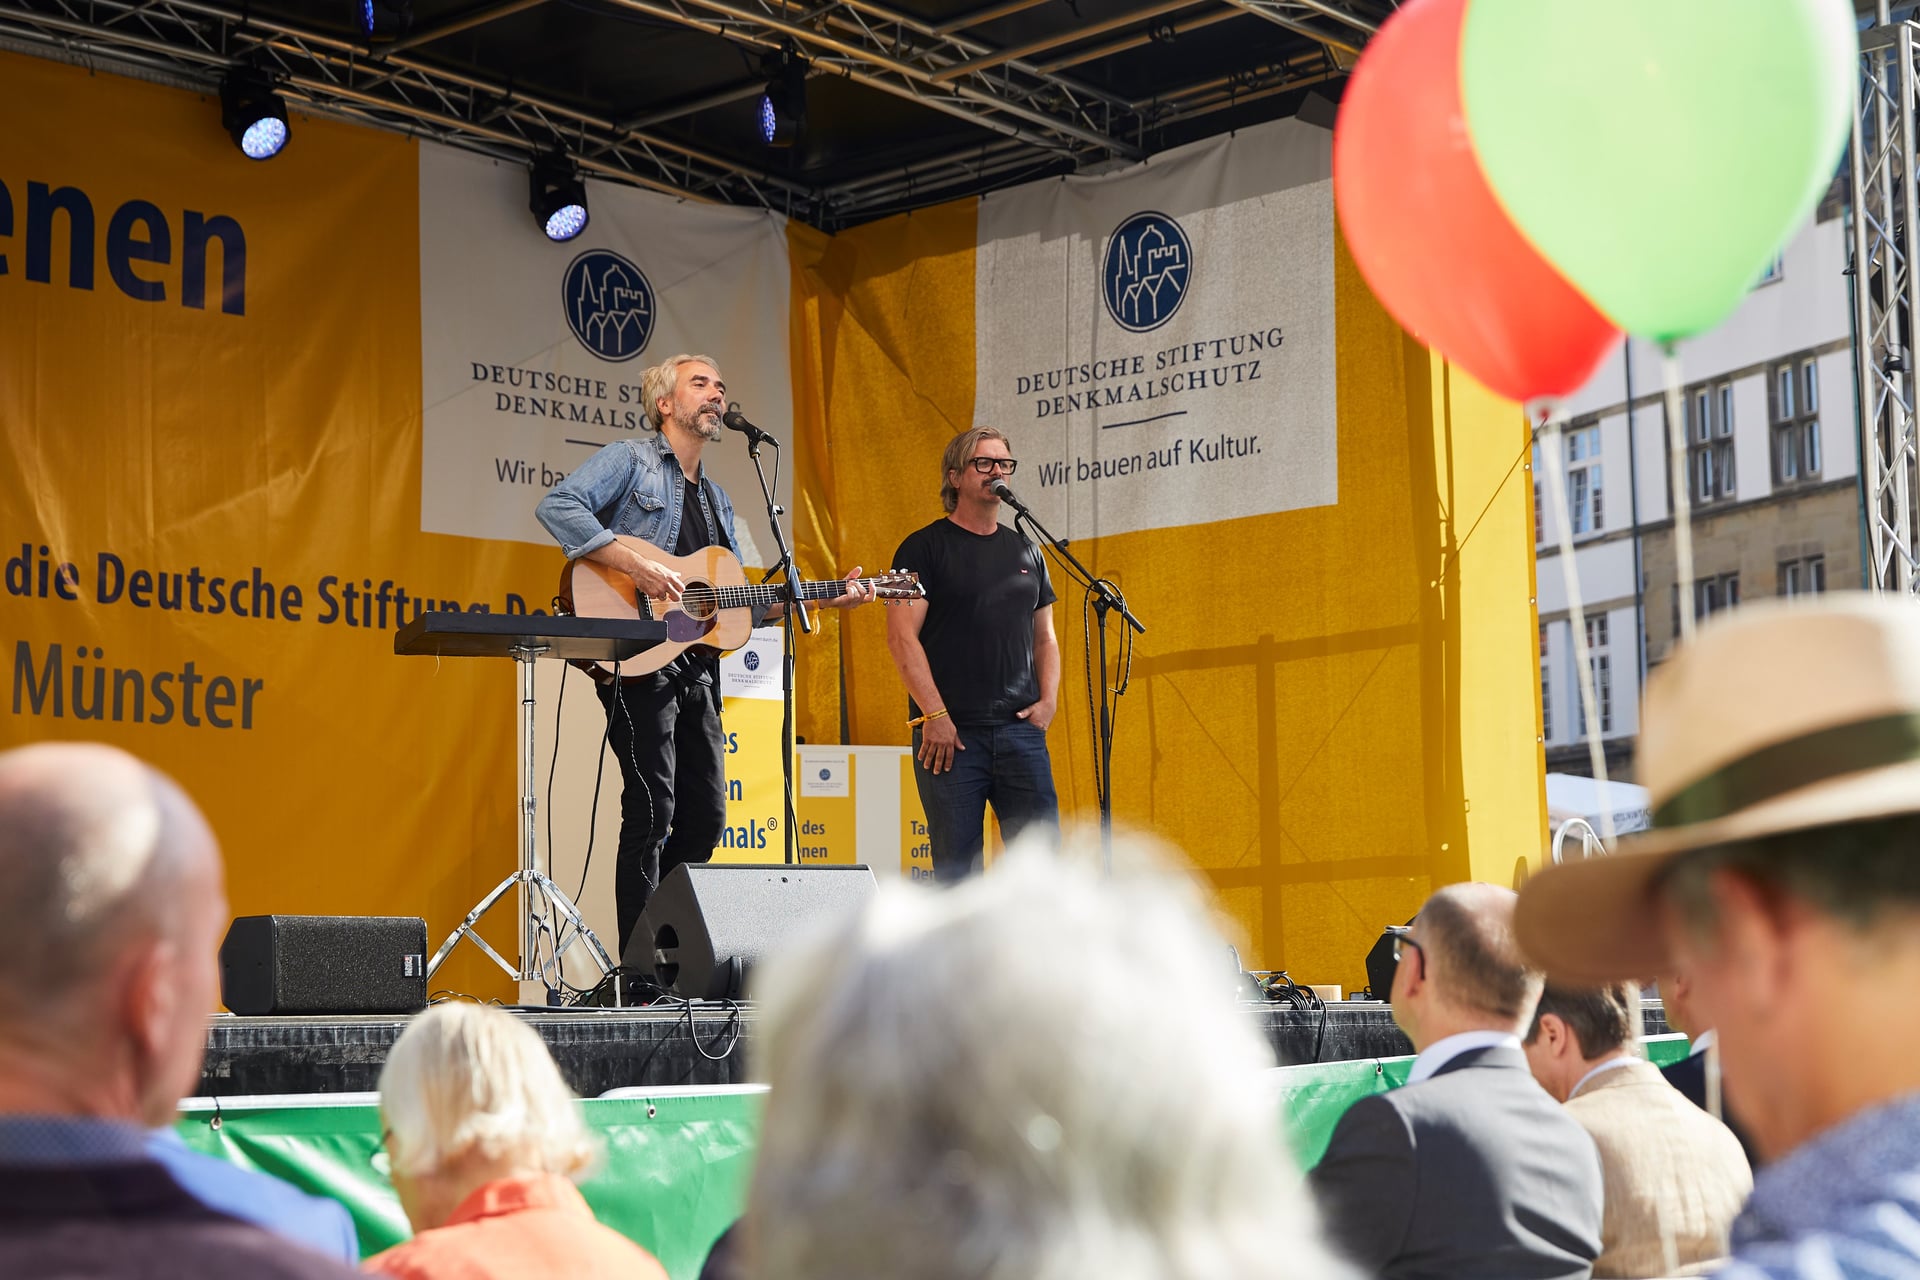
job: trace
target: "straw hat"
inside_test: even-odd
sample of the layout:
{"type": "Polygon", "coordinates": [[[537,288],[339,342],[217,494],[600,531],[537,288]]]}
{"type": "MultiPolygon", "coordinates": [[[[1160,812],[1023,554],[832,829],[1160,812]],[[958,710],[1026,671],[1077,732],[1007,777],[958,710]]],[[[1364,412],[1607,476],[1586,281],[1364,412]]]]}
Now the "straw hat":
{"type": "Polygon", "coordinates": [[[1521,948],[1556,981],[1584,986],[1655,975],[1669,968],[1654,892],[1658,877],[1676,855],[1765,836],[1920,811],[1920,601],[1847,592],[1812,600],[1749,605],[1708,626],[1664,663],[1649,682],[1637,750],[1638,780],[1650,790],[1653,829],[1622,840],[1614,854],[1550,867],[1527,880],[1517,904],[1516,929],[1521,948]]]}

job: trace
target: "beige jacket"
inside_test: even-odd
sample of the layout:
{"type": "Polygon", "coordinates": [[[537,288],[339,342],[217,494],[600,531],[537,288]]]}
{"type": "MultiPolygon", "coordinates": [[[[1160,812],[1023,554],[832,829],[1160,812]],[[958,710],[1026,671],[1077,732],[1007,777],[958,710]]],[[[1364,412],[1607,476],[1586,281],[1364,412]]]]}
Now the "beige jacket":
{"type": "Polygon", "coordinates": [[[1741,1147],[1731,1131],[1672,1087],[1652,1063],[1638,1059],[1592,1078],[1566,1104],[1566,1110],[1590,1133],[1600,1153],[1605,1187],[1602,1254],[1594,1266],[1593,1277],[1659,1277],[1699,1274],[1727,1255],[1729,1228],[1752,1190],[1752,1173],[1741,1147]],[[1663,1235],[1671,1239],[1672,1253],[1663,1245],[1663,1235]]]}

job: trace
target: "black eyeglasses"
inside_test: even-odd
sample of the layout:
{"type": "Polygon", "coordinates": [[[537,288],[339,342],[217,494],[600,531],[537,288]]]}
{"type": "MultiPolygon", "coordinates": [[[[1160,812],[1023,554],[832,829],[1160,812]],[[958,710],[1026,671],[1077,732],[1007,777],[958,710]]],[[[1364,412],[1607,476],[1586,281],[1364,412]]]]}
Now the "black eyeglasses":
{"type": "Polygon", "coordinates": [[[1424,951],[1418,940],[1412,937],[1408,926],[1391,926],[1387,931],[1393,938],[1393,957],[1396,963],[1401,961],[1404,947],[1424,951]]]}
{"type": "Polygon", "coordinates": [[[1003,474],[1010,475],[1015,474],[1018,464],[1016,459],[1008,458],[974,457],[969,462],[975,471],[984,475],[991,474],[998,470],[1003,474]]]}

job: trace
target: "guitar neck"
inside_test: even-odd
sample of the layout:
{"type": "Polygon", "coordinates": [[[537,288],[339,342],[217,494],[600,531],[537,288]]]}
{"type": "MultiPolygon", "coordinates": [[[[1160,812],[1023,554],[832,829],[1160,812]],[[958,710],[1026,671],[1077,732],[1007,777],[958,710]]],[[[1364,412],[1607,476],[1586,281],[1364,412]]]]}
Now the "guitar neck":
{"type": "MultiPolygon", "coordinates": [[[[787,599],[787,584],[759,584],[713,588],[716,606],[723,609],[768,606],[787,599]]],[[[824,580],[820,581],[806,581],[796,584],[798,595],[802,601],[833,600],[847,591],[846,580],[824,580]]],[[[859,579],[860,585],[873,586],[875,579],[859,579]]]]}

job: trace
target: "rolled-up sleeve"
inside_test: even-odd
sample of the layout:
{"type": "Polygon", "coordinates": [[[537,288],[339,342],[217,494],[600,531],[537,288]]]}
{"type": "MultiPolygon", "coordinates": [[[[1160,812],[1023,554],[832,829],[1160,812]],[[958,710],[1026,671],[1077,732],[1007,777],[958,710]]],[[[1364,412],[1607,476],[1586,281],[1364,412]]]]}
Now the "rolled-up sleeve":
{"type": "Polygon", "coordinates": [[[604,447],[555,485],[536,507],[536,518],[557,541],[569,559],[576,559],[614,541],[614,533],[600,521],[598,513],[613,505],[631,486],[635,461],[630,444],[620,440],[604,447]]]}

